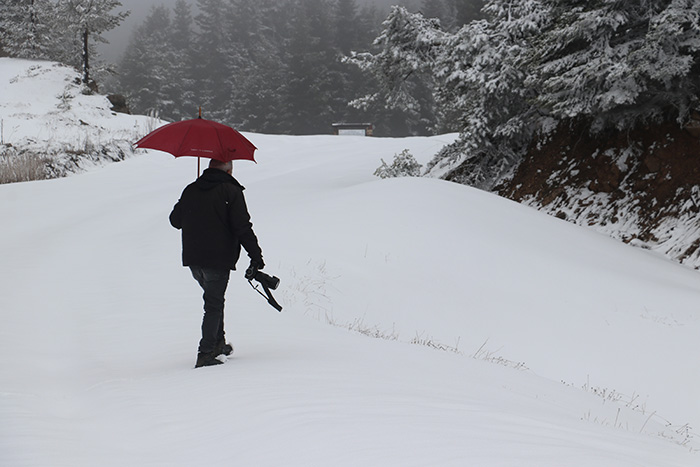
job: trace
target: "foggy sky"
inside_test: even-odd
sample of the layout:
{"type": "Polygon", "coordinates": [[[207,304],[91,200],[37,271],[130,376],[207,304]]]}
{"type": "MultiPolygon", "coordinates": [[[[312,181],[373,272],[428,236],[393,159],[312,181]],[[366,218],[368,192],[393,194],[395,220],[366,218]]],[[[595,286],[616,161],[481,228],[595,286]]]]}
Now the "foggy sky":
{"type": "MultiPolygon", "coordinates": [[[[105,61],[113,63],[119,61],[124,51],[128,44],[130,35],[134,28],[141,24],[149,12],[151,7],[162,4],[169,5],[174,5],[175,1],[161,0],[120,0],[122,4],[122,8],[117,11],[122,11],[131,10],[131,14],[122,23],[119,27],[104,34],[104,38],[109,41],[109,44],[98,44],[100,57],[105,61]]],[[[358,6],[369,4],[388,7],[393,4],[419,3],[420,0],[407,1],[405,0],[355,0],[358,6]]],[[[190,4],[195,4],[197,0],[189,0],[190,4]]]]}

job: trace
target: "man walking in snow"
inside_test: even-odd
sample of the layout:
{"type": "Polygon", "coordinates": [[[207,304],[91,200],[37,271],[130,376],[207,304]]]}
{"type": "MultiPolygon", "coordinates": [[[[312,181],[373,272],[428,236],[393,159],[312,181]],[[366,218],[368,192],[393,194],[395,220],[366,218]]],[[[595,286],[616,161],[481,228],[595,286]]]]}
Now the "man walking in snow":
{"type": "Polygon", "coordinates": [[[169,217],[172,226],[182,231],[182,265],[190,268],[192,274],[204,291],[204,315],[201,329],[202,335],[199,345],[195,368],[223,363],[218,357],[231,355],[233,347],[226,342],[224,328],[224,298],[231,270],[235,270],[242,245],[251,260],[245,276],[249,281],[264,265],[261,249],[253,229],[243,194],[244,189],[232,175],[232,162],[223,162],[212,159],[209,166],[197,180],[185,188],[169,217]]]}

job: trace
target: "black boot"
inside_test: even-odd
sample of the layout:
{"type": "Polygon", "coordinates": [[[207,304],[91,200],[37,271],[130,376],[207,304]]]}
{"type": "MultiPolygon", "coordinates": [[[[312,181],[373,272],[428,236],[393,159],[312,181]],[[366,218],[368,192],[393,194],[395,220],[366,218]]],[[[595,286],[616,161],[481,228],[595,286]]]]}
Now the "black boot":
{"type": "Polygon", "coordinates": [[[223,340],[217,344],[217,345],[215,349],[215,355],[219,355],[230,356],[233,352],[233,347],[229,344],[231,343],[227,343],[223,340]]]}
{"type": "Polygon", "coordinates": [[[212,353],[199,353],[197,357],[195,368],[206,366],[212,366],[222,364],[225,362],[217,359],[218,354],[212,353]]]}

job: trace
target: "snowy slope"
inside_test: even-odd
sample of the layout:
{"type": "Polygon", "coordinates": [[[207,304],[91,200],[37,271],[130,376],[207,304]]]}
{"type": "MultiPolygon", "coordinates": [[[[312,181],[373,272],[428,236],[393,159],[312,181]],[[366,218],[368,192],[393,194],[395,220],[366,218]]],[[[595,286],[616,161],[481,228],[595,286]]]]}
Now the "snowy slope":
{"type": "Polygon", "coordinates": [[[77,72],[72,68],[53,62],[0,58],[0,155],[9,148],[50,157],[53,175],[61,175],[131,156],[131,143],[134,137],[154,127],[157,123],[154,119],[117,113],[110,110],[111,104],[105,96],[86,94],[77,72]]]}
{"type": "Polygon", "coordinates": [[[150,151],[116,164],[63,179],[0,186],[0,322],[0,466],[223,465],[446,466],[698,466],[700,442],[692,429],[700,423],[698,353],[700,287],[698,273],[655,256],[478,190],[433,179],[378,180],[371,174],[380,163],[407,148],[423,163],[455,135],[426,138],[385,139],[322,136],[296,137],[251,134],[259,163],[236,162],[236,176],[242,183],[270,273],[283,279],[276,294],[286,309],[278,314],[244,282],[241,270],[233,273],[227,296],[227,333],[237,352],[224,366],[193,370],[201,313],[201,293],[188,271],[180,266],[180,239],[166,220],[183,187],[196,176],[196,161],[150,151]]]}

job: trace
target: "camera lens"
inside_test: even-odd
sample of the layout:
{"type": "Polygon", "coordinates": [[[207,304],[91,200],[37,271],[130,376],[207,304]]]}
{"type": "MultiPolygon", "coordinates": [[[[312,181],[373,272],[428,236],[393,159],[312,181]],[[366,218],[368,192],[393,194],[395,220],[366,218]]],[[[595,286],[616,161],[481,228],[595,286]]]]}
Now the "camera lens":
{"type": "Polygon", "coordinates": [[[274,291],[279,285],[280,279],[274,276],[270,276],[260,271],[258,271],[255,277],[256,280],[261,283],[265,286],[274,291]]]}

